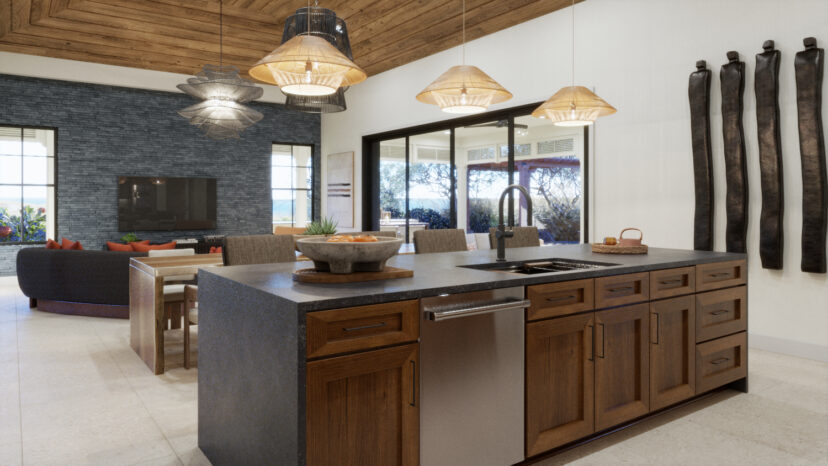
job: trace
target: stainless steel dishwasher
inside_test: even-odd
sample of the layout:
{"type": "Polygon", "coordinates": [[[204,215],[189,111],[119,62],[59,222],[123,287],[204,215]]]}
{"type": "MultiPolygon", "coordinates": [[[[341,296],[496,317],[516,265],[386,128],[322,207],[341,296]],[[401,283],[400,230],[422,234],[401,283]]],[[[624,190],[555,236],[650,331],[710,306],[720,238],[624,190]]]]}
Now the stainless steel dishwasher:
{"type": "Polygon", "coordinates": [[[511,465],[524,460],[524,309],[530,305],[525,299],[523,286],[486,291],[445,295],[421,299],[420,390],[420,463],[424,466],[511,465]]]}

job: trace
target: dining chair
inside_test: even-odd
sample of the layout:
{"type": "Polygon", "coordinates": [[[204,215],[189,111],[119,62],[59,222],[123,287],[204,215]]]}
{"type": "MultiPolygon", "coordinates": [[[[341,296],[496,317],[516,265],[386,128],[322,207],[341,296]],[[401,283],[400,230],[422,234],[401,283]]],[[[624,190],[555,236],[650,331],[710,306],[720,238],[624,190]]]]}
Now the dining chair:
{"type": "Polygon", "coordinates": [[[297,234],[295,235],[302,234],[306,231],[307,227],[292,227],[278,226],[274,226],[273,230],[273,234],[278,235],[284,235],[291,234],[289,235],[297,234]]]}
{"type": "Polygon", "coordinates": [[[225,244],[222,251],[225,266],[261,264],[285,262],[296,262],[296,255],[293,235],[250,235],[248,236],[229,236],[225,238],[225,244]]]}
{"type": "Polygon", "coordinates": [[[198,290],[197,286],[191,285],[185,285],[184,292],[184,365],[185,369],[190,369],[190,363],[191,353],[190,344],[190,327],[194,325],[198,326],[198,290]]]}
{"type": "MultiPolygon", "coordinates": [[[[508,236],[505,240],[505,248],[534,247],[540,246],[539,230],[535,226],[520,226],[518,227],[512,227],[514,232],[514,236],[510,238],[508,236]]],[[[495,236],[496,228],[492,227],[489,231],[489,242],[490,248],[495,249],[497,246],[497,241],[495,236]]]]}
{"type": "MultiPolygon", "coordinates": [[[[192,274],[185,275],[169,276],[164,278],[165,284],[163,288],[165,312],[165,320],[169,319],[167,327],[173,329],[180,328],[181,324],[182,308],[184,300],[184,289],[185,285],[181,282],[192,282],[196,277],[192,274]]],[[[181,248],[183,249],[153,250],[148,251],[148,257],[164,257],[191,256],[195,254],[195,250],[191,248],[181,248]]]]}
{"type": "Polygon", "coordinates": [[[437,229],[433,230],[423,230],[415,231],[413,235],[415,250],[415,254],[463,251],[468,251],[468,246],[466,240],[465,231],[458,229],[437,229]]]}

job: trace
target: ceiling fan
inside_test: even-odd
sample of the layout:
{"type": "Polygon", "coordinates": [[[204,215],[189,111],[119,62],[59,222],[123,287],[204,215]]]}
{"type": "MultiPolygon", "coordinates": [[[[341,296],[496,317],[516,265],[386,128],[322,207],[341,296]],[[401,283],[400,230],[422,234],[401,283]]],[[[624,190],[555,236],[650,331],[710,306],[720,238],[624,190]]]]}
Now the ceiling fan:
{"type": "MultiPolygon", "coordinates": [[[[473,125],[468,125],[464,128],[488,127],[492,127],[501,128],[508,127],[508,120],[504,119],[493,122],[473,125]]],[[[515,128],[524,129],[528,129],[528,125],[519,123],[515,123],[514,126],[515,128]]]]}

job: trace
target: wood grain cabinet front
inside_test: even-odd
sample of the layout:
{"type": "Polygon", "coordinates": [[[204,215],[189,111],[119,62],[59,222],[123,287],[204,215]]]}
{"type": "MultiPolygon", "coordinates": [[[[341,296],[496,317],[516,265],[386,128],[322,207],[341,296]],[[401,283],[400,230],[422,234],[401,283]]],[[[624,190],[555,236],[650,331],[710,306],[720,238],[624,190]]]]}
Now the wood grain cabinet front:
{"type": "Polygon", "coordinates": [[[307,466],[345,465],[350,466],[372,465],[377,466],[412,466],[419,463],[419,442],[418,343],[406,345],[308,362],[307,367],[307,466]]]}
{"type": "Polygon", "coordinates": [[[530,321],[573,314],[594,310],[594,279],[588,279],[580,280],[529,286],[527,288],[527,297],[532,303],[527,312],[527,320],[530,321]]]}
{"type": "Polygon", "coordinates": [[[678,268],[654,271],[650,272],[650,296],[652,300],[684,295],[695,293],[695,284],[696,276],[695,267],[678,268]]]}
{"type": "Polygon", "coordinates": [[[697,393],[702,393],[740,379],[747,377],[747,340],[745,331],[736,334],[696,345],[696,385],[697,393]]]}
{"type": "Polygon", "coordinates": [[[738,287],[698,294],[696,302],[696,342],[702,342],[747,330],[747,325],[746,311],[747,307],[747,291],[745,286],[738,287]]]}
{"type": "Polygon", "coordinates": [[[695,373],[695,305],[696,297],[691,295],[654,302],[650,304],[650,409],[654,411],[695,396],[695,373]]]}
{"type": "Polygon", "coordinates": [[[648,301],[650,296],[649,293],[649,272],[604,277],[595,279],[595,299],[596,309],[606,308],[648,301]]]}
{"type": "Polygon", "coordinates": [[[597,432],[648,413],[650,401],[649,392],[649,327],[649,307],[647,303],[595,312],[595,425],[597,432]]]}
{"type": "Polygon", "coordinates": [[[746,284],[746,261],[742,260],[702,264],[696,266],[696,290],[700,292],[707,291],[746,284]]]}
{"type": "Polygon", "coordinates": [[[593,313],[582,314],[526,324],[526,400],[525,423],[526,455],[532,456],[594,433],[594,326],[593,313]]]}
{"type": "Polygon", "coordinates": [[[396,344],[416,341],[419,337],[419,305],[417,300],[406,301],[307,313],[306,321],[307,331],[307,358],[309,359],[363,350],[396,344]]]}

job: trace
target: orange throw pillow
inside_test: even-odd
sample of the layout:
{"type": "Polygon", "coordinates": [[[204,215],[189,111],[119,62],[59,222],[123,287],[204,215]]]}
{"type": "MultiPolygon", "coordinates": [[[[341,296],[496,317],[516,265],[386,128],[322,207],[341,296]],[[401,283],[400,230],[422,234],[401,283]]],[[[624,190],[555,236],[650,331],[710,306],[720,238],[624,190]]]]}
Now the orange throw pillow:
{"type": "Polygon", "coordinates": [[[108,241],[106,242],[108,250],[112,251],[131,252],[133,251],[133,247],[129,244],[117,243],[108,241]]]}
{"type": "Polygon", "coordinates": [[[209,253],[213,254],[214,253],[222,253],[222,248],[221,246],[215,247],[216,246],[211,246],[209,252],[209,253]]]}
{"type": "Polygon", "coordinates": [[[144,240],[140,241],[130,242],[129,245],[133,247],[134,250],[134,244],[148,245],[150,244],[150,240],[144,240]]]}
{"type": "Polygon", "coordinates": [[[75,242],[69,240],[64,237],[61,241],[61,249],[68,250],[83,250],[83,248],[80,242],[79,241],[75,242]]]}
{"type": "Polygon", "coordinates": [[[48,239],[46,245],[46,249],[62,249],[61,244],[51,239],[48,239]]]}
{"type": "Polygon", "coordinates": [[[167,250],[174,249],[176,245],[175,241],[167,243],[158,245],[154,245],[135,243],[132,244],[133,249],[137,252],[147,252],[151,250],[167,250]]]}

